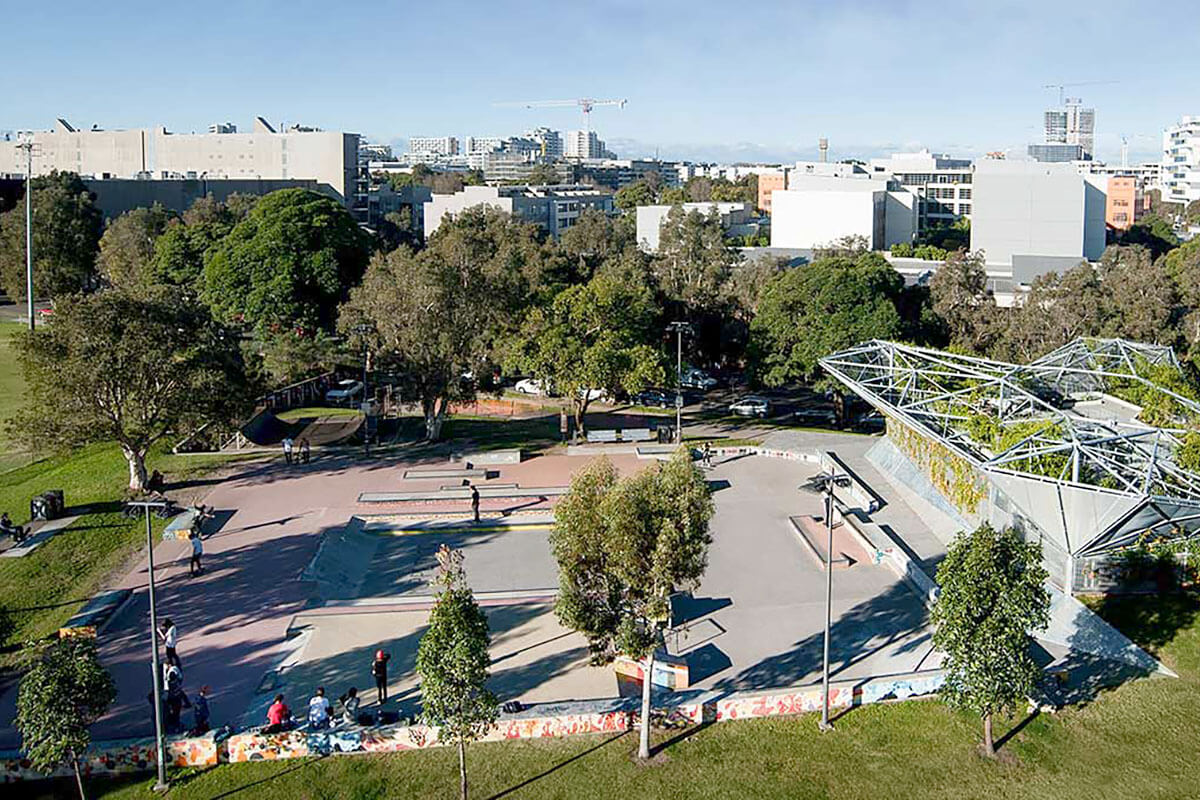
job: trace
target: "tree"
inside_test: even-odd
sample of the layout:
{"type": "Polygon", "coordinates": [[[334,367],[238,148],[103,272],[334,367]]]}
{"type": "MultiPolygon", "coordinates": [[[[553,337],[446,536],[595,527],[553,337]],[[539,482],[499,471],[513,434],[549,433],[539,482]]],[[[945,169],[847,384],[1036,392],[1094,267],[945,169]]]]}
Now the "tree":
{"type": "Polygon", "coordinates": [[[1109,297],[1108,332],[1117,336],[1143,342],[1172,344],[1177,335],[1173,322],[1178,303],[1174,284],[1163,260],[1154,258],[1152,249],[1136,245],[1132,246],[1109,246],[1100,259],[1100,269],[1106,293],[1109,297]]]}
{"type": "Polygon", "coordinates": [[[586,635],[593,663],[608,663],[619,654],[643,661],[643,695],[639,757],[649,758],[650,685],[655,653],[670,615],[670,595],[677,590],[696,587],[706,568],[713,506],[709,485],[691,459],[690,451],[681,447],[668,462],[623,479],[606,457],[592,463],[573,477],[570,489],[556,508],[556,521],[549,540],[559,568],[559,591],[555,612],[563,624],[586,635]]]}
{"type": "Polygon", "coordinates": [[[777,386],[793,381],[815,379],[819,373],[819,358],[866,340],[898,338],[904,329],[900,308],[904,289],[903,279],[880,255],[867,253],[854,260],[842,257],[817,258],[811,265],[778,273],[764,286],[750,331],[749,358],[752,375],[768,385],[777,386]]]}
{"type": "Polygon", "coordinates": [[[618,190],[614,197],[614,204],[618,209],[629,210],[634,209],[638,206],[655,204],[657,198],[657,194],[646,180],[639,179],[618,190]]]}
{"type": "MultiPolygon", "coordinates": [[[[76,173],[53,172],[49,175],[36,177],[32,181],[34,271],[34,296],[57,296],[90,288],[94,283],[97,253],[102,229],[102,218],[92,196],[76,173]]],[[[26,295],[25,203],[21,203],[0,217],[0,284],[11,298],[24,299],[26,295]]]]}
{"type": "Polygon", "coordinates": [[[197,288],[203,288],[204,265],[210,254],[239,222],[245,218],[258,202],[258,196],[233,193],[222,204],[211,195],[197,198],[179,220],[172,220],[156,242],[153,266],[155,281],[159,283],[197,288]]]}
{"type": "Polygon", "coordinates": [[[985,523],[970,534],[959,533],[936,572],[941,591],[932,608],[933,643],[946,654],[943,666],[946,676],[943,693],[952,706],[978,714],[984,723],[984,751],[991,757],[995,752],[992,730],[992,715],[1010,711],[1031,692],[1040,672],[1030,653],[1031,631],[1045,627],[1049,621],[1049,594],[1044,585],[1048,575],[1041,564],[1041,545],[1024,541],[1019,533],[1011,528],[998,532],[985,523]]]}
{"type": "Polygon", "coordinates": [[[438,587],[427,630],[420,639],[416,660],[416,668],[421,680],[422,717],[426,724],[439,727],[439,739],[457,744],[459,757],[461,799],[469,797],[466,763],[466,745],[483,735],[497,720],[498,700],[486,687],[490,667],[488,622],[466,582],[461,551],[455,551],[443,544],[437,554],[439,569],[433,583],[438,587]]]}
{"type": "Polygon", "coordinates": [[[934,313],[945,323],[951,343],[972,353],[983,353],[990,349],[995,335],[996,303],[987,287],[983,253],[956,252],[950,256],[936,272],[930,282],[930,297],[934,313]]]}
{"type": "Polygon", "coordinates": [[[531,170],[527,183],[530,185],[556,185],[561,183],[562,179],[558,171],[553,165],[545,163],[537,163],[531,170]]]}
{"type": "Polygon", "coordinates": [[[1156,213],[1149,213],[1135,223],[1126,231],[1118,236],[1118,245],[1141,245],[1149,250],[1152,257],[1156,259],[1179,245],[1180,241],[1176,235],[1170,222],[1165,218],[1156,213]]]}
{"type": "Polygon", "coordinates": [[[23,750],[35,769],[48,774],[69,762],[74,771],[81,800],[86,799],[79,763],[91,740],[89,728],[109,707],[116,696],[116,684],[98,660],[94,639],[69,638],[54,643],[45,649],[36,664],[20,679],[15,724],[21,736],[23,750]]]}
{"type": "Polygon", "coordinates": [[[315,192],[298,188],[277,191],[262,198],[242,221],[238,222],[206,260],[204,296],[216,315],[227,321],[236,321],[261,332],[333,330],[338,302],[344,298],[349,287],[360,281],[370,253],[370,240],[340,203],[315,192]]]}
{"type": "Polygon", "coordinates": [[[577,432],[584,433],[584,418],[592,398],[591,392],[598,389],[613,397],[621,391],[634,393],[663,380],[664,373],[659,354],[651,344],[658,310],[651,291],[643,284],[629,282],[615,270],[602,270],[587,284],[569,287],[560,292],[547,307],[532,309],[516,338],[509,361],[516,371],[528,372],[568,398],[572,405],[577,432]]]}
{"type": "Polygon", "coordinates": [[[628,227],[596,208],[590,207],[583,210],[572,226],[563,233],[560,244],[566,254],[578,260],[578,273],[585,279],[590,278],[598,266],[607,259],[620,253],[633,244],[634,237],[628,227]]]}
{"type": "Polygon", "coordinates": [[[176,290],[160,287],[154,291],[135,295],[117,290],[64,298],[57,305],[53,324],[21,333],[17,341],[28,390],[28,405],[14,420],[14,430],[42,450],[50,443],[65,447],[100,441],[117,441],[129,465],[129,489],[142,492],[146,479],[145,455],[156,441],[184,426],[234,418],[244,399],[245,371],[237,335],[214,321],[206,308],[176,290]]]}
{"type": "Polygon", "coordinates": [[[140,290],[160,282],[155,263],[157,241],[166,231],[176,216],[156,203],[152,208],[137,208],[123,214],[109,223],[100,241],[97,265],[100,278],[108,285],[130,290],[140,290]]]}
{"type": "Polygon", "coordinates": [[[1008,311],[1008,323],[997,345],[1000,357],[1025,363],[1079,337],[1098,335],[1104,326],[1109,306],[1105,286],[1096,269],[1085,261],[1062,274],[1052,272],[1036,277],[1021,307],[1008,311]]]}

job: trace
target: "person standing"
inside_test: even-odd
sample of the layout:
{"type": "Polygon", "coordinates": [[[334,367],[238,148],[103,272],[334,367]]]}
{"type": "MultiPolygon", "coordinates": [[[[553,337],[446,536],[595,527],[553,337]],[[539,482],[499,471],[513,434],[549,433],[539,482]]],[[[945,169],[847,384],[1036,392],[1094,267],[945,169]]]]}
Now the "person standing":
{"type": "Polygon", "coordinates": [[[284,437],[282,441],[282,447],[285,459],[285,463],[289,465],[293,464],[293,441],[290,435],[284,437]]]}
{"type": "Polygon", "coordinates": [[[167,617],[161,622],[159,633],[160,637],[163,641],[166,653],[166,660],[168,665],[173,665],[181,668],[181,663],[177,653],[177,629],[171,618],[167,617]]]}
{"type": "Polygon", "coordinates": [[[371,673],[374,678],[377,689],[377,702],[381,705],[387,701],[387,666],[391,656],[380,649],[377,652],[371,667],[371,673]]]}
{"type": "Polygon", "coordinates": [[[191,557],[189,563],[189,575],[193,577],[201,574],[202,570],[201,563],[201,557],[203,553],[203,546],[200,531],[194,527],[189,535],[191,546],[191,557]]]}
{"type": "Polygon", "coordinates": [[[210,710],[208,700],[208,695],[211,688],[205,685],[199,691],[192,701],[192,705],[194,717],[194,726],[189,735],[198,736],[210,731],[210,710]]]}
{"type": "Polygon", "coordinates": [[[471,503],[473,518],[475,523],[480,523],[480,495],[477,487],[473,483],[471,486],[471,503]]]}
{"type": "Polygon", "coordinates": [[[306,464],[310,463],[310,443],[306,437],[300,440],[300,457],[301,463],[306,464]]]}

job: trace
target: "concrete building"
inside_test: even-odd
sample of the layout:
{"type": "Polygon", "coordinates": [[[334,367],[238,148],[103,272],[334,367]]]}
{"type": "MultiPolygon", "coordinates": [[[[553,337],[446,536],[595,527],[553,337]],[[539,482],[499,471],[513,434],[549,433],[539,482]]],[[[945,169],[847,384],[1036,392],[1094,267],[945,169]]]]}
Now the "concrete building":
{"type": "Polygon", "coordinates": [[[1082,107],[1082,100],[1078,98],[1067,98],[1063,107],[1045,110],[1043,118],[1044,124],[1044,142],[1048,144],[1060,143],[1080,146],[1084,154],[1083,159],[1092,159],[1094,151],[1095,112],[1093,108],[1082,107]]]}
{"type": "Polygon", "coordinates": [[[787,169],[780,169],[758,174],[757,191],[757,207],[764,212],[769,214],[772,208],[771,193],[777,190],[783,190],[787,188],[787,169]]]}
{"type": "Polygon", "coordinates": [[[453,136],[432,137],[416,136],[409,139],[409,152],[416,154],[426,154],[448,156],[458,155],[459,151],[459,143],[457,138],[453,136]]]}
{"type": "Polygon", "coordinates": [[[374,229],[390,214],[400,214],[407,220],[409,228],[419,236],[423,234],[424,217],[423,206],[432,199],[432,192],[428,187],[421,185],[409,185],[395,190],[388,182],[370,187],[368,198],[368,212],[367,221],[368,227],[374,229]]]}
{"type": "Polygon", "coordinates": [[[153,180],[118,178],[96,178],[84,177],[82,182],[94,196],[94,202],[106,221],[137,208],[148,208],[157,204],[168,210],[180,213],[189,209],[197,199],[210,195],[223,203],[233,194],[255,195],[260,196],[283,189],[302,188],[320,193],[340,202],[341,198],[332,186],[313,180],[293,179],[221,178],[163,179],[153,180]]]}
{"type": "MultiPolygon", "coordinates": [[[[294,127],[278,132],[262,117],[255,118],[252,132],[172,133],[163,127],[119,130],[77,130],[63,119],[58,119],[53,130],[30,132],[41,153],[34,163],[35,174],[47,174],[55,169],[98,178],[153,179],[310,180],[331,187],[343,204],[365,217],[366,181],[359,168],[359,134],[294,127]]],[[[25,169],[15,141],[0,141],[0,170],[25,169]]],[[[225,123],[215,128],[222,131],[235,127],[225,123]]]]}
{"type": "Polygon", "coordinates": [[[918,197],[918,229],[923,230],[933,225],[948,225],[959,219],[970,218],[972,212],[973,176],[974,165],[970,159],[953,158],[944,154],[935,154],[926,149],[918,152],[893,154],[887,158],[870,159],[869,168],[870,174],[889,176],[918,197]]]}
{"type": "MultiPolygon", "coordinates": [[[[732,236],[739,236],[751,233],[757,233],[758,228],[754,221],[754,207],[749,203],[715,202],[698,202],[680,204],[684,214],[695,212],[707,216],[715,212],[726,234],[732,236]]],[[[636,207],[636,236],[639,247],[646,252],[653,253],[659,248],[661,227],[674,206],[668,205],[648,205],[636,207]]]]}
{"type": "Polygon", "coordinates": [[[366,166],[373,162],[389,162],[394,160],[394,157],[391,145],[380,143],[370,143],[360,140],[359,149],[359,160],[362,165],[366,166]]]}
{"type": "Polygon", "coordinates": [[[678,166],[677,162],[667,162],[650,159],[587,159],[569,164],[573,182],[580,183],[589,183],[616,191],[653,173],[657,175],[662,185],[668,187],[679,187],[678,166]]]}
{"type": "Polygon", "coordinates": [[[1027,284],[1040,274],[1068,269],[1083,260],[1094,261],[1100,257],[1106,245],[1106,201],[1104,187],[1108,180],[1100,176],[1081,175],[1073,165],[1005,160],[985,160],[976,165],[974,176],[975,195],[971,232],[971,251],[983,251],[987,266],[1011,268],[1014,283],[1027,284]]]}
{"type": "Polygon", "coordinates": [[[553,170],[556,176],[556,183],[571,183],[569,165],[564,162],[549,163],[541,162],[529,153],[498,151],[471,157],[488,183],[529,183],[534,170],[539,167],[553,170]]]}
{"type": "Polygon", "coordinates": [[[581,213],[588,208],[595,208],[607,214],[613,212],[613,198],[610,193],[581,185],[560,185],[556,186],[466,186],[459,192],[452,194],[434,194],[429,202],[424,204],[424,228],[426,236],[432,235],[448,215],[453,216],[468,208],[483,205],[496,208],[509,214],[519,221],[538,225],[556,239],[577,220],[581,213]]]}
{"type": "Polygon", "coordinates": [[[538,145],[538,157],[549,160],[555,160],[564,157],[564,146],[563,139],[560,133],[547,127],[538,127],[525,133],[523,137],[534,142],[538,145]]]}
{"type": "Polygon", "coordinates": [[[902,242],[911,242],[917,229],[918,197],[894,181],[865,175],[857,176],[800,175],[789,174],[788,189],[772,193],[771,247],[811,249],[827,246],[846,236],[863,236],[872,250],[883,250],[902,242]]]}
{"type": "Polygon", "coordinates": [[[1082,145],[1069,143],[1043,143],[1027,145],[1027,155],[1033,160],[1044,163],[1083,162],[1088,160],[1089,156],[1082,145]]]}
{"type": "Polygon", "coordinates": [[[504,140],[503,137],[479,137],[467,136],[464,142],[466,155],[473,155],[497,151],[502,149],[504,140]]]}
{"type": "Polygon", "coordinates": [[[571,159],[601,159],[609,157],[604,141],[599,138],[594,131],[581,131],[577,130],[568,132],[565,139],[564,152],[565,157],[571,159]]]}
{"type": "Polygon", "coordinates": [[[1200,199],[1200,116],[1184,116],[1179,124],[1168,127],[1163,134],[1163,155],[1161,180],[1163,201],[1186,204],[1200,199]]]}
{"type": "Polygon", "coordinates": [[[1138,178],[1131,176],[1113,176],[1107,178],[1106,205],[1106,225],[1114,230],[1121,231],[1127,230],[1149,211],[1149,196],[1143,192],[1138,178]]]}

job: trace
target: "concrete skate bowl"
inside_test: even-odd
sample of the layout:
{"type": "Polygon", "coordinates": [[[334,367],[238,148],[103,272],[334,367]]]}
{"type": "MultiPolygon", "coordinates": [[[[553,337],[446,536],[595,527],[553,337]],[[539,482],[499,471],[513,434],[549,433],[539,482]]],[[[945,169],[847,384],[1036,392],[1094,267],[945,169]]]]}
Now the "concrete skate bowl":
{"type": "Polygon", "coordinates": [[[311,409],[311,413],[288,419],[282,419],[269,409],[262,409],[242,426],[241,432],[247,441],[259,446],[270,446],[279,444],[286,435],[298,441],[305,438],[312,446],[339,444],[354,437],[363,425],[365,418],[363,414],[357,413],[349,415],[343,412],[323,414],[320,409],[311,409]]]}

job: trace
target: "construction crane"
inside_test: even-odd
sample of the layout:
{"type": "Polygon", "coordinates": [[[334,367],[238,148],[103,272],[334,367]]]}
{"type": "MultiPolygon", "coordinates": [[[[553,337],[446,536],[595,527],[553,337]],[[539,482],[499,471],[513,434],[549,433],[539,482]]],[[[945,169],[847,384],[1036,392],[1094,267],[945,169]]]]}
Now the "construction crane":
{"type": "Polygon", "coordinates": [[[1064,104],[1065,98],[1065,89],[1069,87],[1106,85],[1121,83],[1117,80],[1101,80],[1095,81],[1067,82],[1043,85],[1042,89],[1057,89],[1059,98],[1058,101],[1060,106],[1064,104]]]}
{"type": "Polygon", "coordinates": [[[572,107],[577,107],[583,112],[584,126],[585,130],[590,131],[590,113],[596,106],[615,106],[622,109],[627,103],[627,99],[605,99],[579,98],[570,100],[553,100],[495,103],[499,107],[520,107],[532,109],[537,108],[572,107]]]}

